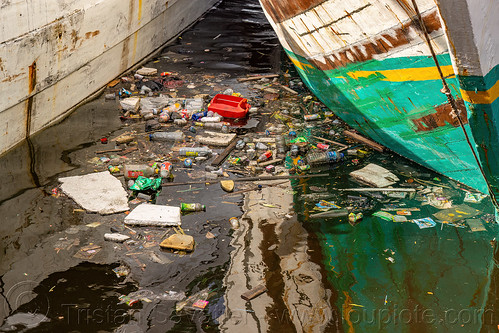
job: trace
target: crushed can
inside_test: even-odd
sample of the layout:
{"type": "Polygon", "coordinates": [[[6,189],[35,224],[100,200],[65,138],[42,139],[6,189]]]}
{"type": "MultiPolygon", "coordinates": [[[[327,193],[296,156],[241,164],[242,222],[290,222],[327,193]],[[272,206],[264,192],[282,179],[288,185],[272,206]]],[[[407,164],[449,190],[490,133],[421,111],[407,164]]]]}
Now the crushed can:
{"type": "Polygon", "coordinates": [[[172,176],[173,166],[170,162],[163,162],[160,166],[160,176],[163,178],[169,178],[172,176]]]}

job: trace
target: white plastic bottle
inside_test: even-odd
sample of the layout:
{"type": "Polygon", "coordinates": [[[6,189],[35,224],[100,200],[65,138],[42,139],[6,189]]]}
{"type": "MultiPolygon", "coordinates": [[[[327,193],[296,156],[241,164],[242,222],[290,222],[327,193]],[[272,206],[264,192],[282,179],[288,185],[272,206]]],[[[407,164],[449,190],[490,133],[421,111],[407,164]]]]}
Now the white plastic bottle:
{"type": "Polygon", "coordinates": [[[180,131],[175,131],[177,132],[157,132],[149,135],[150,140],[153,141],[181,141],[185,139],[185,135],[180,131]]]}
{"type": "Polygon", "coordinates": [[[195,156],[193,157],[200,156],[208,156],[212,154],[212,150],[207,147],[182,147],[184,148],[180,148],[179,153],[180,156],[195,156]]]}

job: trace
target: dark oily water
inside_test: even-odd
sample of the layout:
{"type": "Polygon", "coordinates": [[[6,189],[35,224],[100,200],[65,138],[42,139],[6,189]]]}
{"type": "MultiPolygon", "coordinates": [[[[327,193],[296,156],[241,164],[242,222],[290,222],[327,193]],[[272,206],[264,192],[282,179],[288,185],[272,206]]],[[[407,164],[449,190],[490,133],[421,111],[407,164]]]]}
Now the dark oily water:
{"type": "Polygon", "coordinates": [[[271,72],[278,68],[280,48],[277,38],[260,7],[258,1],[231,0],[221,2],[216,9],[210,12],[199,22],[181,36],[174,45],[165,49],[163,53],[167,55],[168,51],[174,52],[183,56],[183,61],[177,63],[177,70],[187,73],[196,73],[200,74],[225,72],[229,74],[264,73],[271,72]]]}
{"type": "Polygon", "coordinates": [[[494,257],[498,227],[493,216],[494,210],[488,198],[479,203],[464,203],[482,212],[477,217],[487,230],[471,232],[469,227],[460,228],[448,224],[436,223],[435,227],[420,229],[417,224],[408,222],[392,222],[371,215],[384,207],[420,208],[406,219],[431,217],[440,210],[423,203],[417,199],[370,198],[369,193],[347,192],[338,189],[363,187],[348,177],[349,173],[373,162],[393,172],[401,181],[395,187],[409,179],[427,181],[443,186],[445,196],[450,197],[455,205],[462,204],[466,193],[454,182],[398,156],[386,154],[373,153],[359,160],[359,164],[344,162],[322,170],[330,172],[330,178],[326,184],[316,178],[303,182],[294,181],[296,211],[305,228],[317,236],[329,280],[336,290],[335,304],[339,310],[345,331],[374,332],[470,332],[488,331],[492,328],[497,329],[497,282],[499,276],[494,257]],[[313,218],[315,205],[321,200],[333,201],[343,208],[353,204],[348,195],[367,197],[363,220],[353,227],[348,221],[348,217],[313,218]]]}
{"type": "Polygon", "coordinates": [[[83,263],[64,272],[54,273],[40,283],[36,284],[27,280],[19,283],[8,291],[16,302],[30,301],[21,305],[8,317],[0,328],[1,332],[24,331],[28,328],[30,332],[84,332],[111,331],[130,320],[129,307],[125,304],[120,304],[119,297],[123,294],[127,294],[138,289],[131,283],[122,283],[122,279],[117,277],[111,266],[83,263]]]}
{"type": "MultiPolygon", "coordinates": [[[[95,169],[88,161],[96,156],[95,150],[114,148],[100,144],[99,138],[115,136],[126,130],[120,120],[119,105],[114,101],[110,102],[101,97],[79,108],[60,123],[41,132],[0,159],[0,168],[3,172],[0,199],[0,325],[18,323],[21,331],[23,324],[44,331],[86,331],[111,330],[128,321],[129,317],[120,323],[108,320],[101,325],[92,326],[97,322],[90,319],[89,325],[78,328],[67,320],[74,318],[70,307],[62,308],[62,302],[73,304],[78,299],[91,309],[137,309],[138,305],[130,307],[118,304],[117,295],[129,293],[113,279],[109,266],[75,266],[80,262],[73,257],[75,248],[102,239],[102,234],[84,225],[98,221],[109,230],[108,226],[125,216],[98,216],[79,211],[80,207],[70,200],[56,199],[50,195],[60,176],[91,173],[95,169]],[[11,302],[9,293],[12,287],[23,281],[31,281],[22,285],[24,298],[17,298],[18,302],[11,302]],[[78,240],[80,245],[59,251],[56,244],[62,240],[78,240]],[[106,292],[106,296],[90,290],[89,285],[106,292]],[[47,300],[52,308],[45,313],[47,300]],[[93,270],[92,277],[84,278],[93,270]]],[[[179,72],[202,88],[198,81],[228,85],[238,92],[236,78],[251,73],[266,73],[275,71],[279,64],[280,46],[257,1],[224,0],[199,22],[177,39],[146,66],[155,67],[160,71],[179,72]]],[[[174,193],[175,203],[165,196],[158,198],[158,204],[178,205],[180,201],[199,200],[207,204],[209,211],[205,216],[209,221],[199,224],[195,215],[183,216],[182,222],[194,237],[205,237],[207,230],[217,235],[217,239],[191,256],[163,255],[176,263],[163,266],[156,264],[148,264],[147,273],[140,277],[141,288],[147,288],[158,294],[174,290],[190,295],[208,287],[213,294],[206,311],[202,314],[185,311],[175,316],[175,301],[168,300],[158,303],[144,303],[144,309],[138,309],[145,315],[133,319],[127,329],[133,329],[136,320],[144,331],[149,327],[160,327],[177,331],[183,326],[188,331],[216,329],[216,319],[223,310],[221,283],[224,268],[229,259],[230,226],[217,229],[217,225],[227,225],[227,218],[242,214],[238,205],[228,205],[223,209],[216,209],[220,193],[209,193],[190,196],[195,192],[174,193]]],[[[99,262],[117,262],[118,251],[104,245],[99,262]]],[[[179,94],[195,95],[186,85],[179,89],[179,94]]],[[[190,180],[186,175],[179,172],[176,180],[190,180]]],[[[201,91],[214,95],[216,90],[201,91]]]]}

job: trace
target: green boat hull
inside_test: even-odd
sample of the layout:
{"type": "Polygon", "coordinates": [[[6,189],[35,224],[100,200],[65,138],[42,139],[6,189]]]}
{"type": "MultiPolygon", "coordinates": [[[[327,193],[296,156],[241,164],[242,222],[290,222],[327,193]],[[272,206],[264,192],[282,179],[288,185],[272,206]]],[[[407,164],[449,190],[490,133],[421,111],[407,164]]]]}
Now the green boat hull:
{"type": "MultiPolygon", "coordinates": [[[[303,80],[315,95],[338,116],[355,129],[399,154],[424,166],[478,190],[484,193],[488,193],[487,185],[480,171],[471,151],[476,144],[468,121],[466,103],[462,99],[459,82],[453,74],[446,79],[454,97],[460,106],[460,116],[465,121],[464,128],[470,136],[470,143],[467,142],[462,128],[452,114],[445,95],[441,93],[442,83],[432,58],[427,56],[415,57],[391,58],[380,61],[374,60],[353,64],[334,70],[322,71],[302,57],[286,50],[303,80]]],[[[445,71],[453,73],[449,54],[438,55],[439,63],[445,71]]]]}

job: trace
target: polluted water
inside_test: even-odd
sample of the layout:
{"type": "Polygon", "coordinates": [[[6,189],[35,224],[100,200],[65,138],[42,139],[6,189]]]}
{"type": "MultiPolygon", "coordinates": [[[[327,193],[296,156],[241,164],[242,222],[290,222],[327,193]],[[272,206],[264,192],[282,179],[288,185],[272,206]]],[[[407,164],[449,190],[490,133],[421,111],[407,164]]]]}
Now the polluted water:
{"type": "MultiPolygon", "coordinates": [[[[3,181],[0,201],[3,255],[0,266],[1,331],[76,331],[141,332],[252,331],[466,332],[497,329],[495,284],[499,277],[495,263],[497,227],[490,198],[387,151],[381,152],[342,133],[350,128],[330,112],[307,90],[280,46],[257,1],[228,0],[221,3],[137,70],[125,73],[99,97],[77,109],[70,116],[17,147],[0,160],[0,166],[9,173],[3,181]],[[76,196],[60,187],[59,179],[107,171],[122,183],[129,211],[104,215],[87,212],[76,196]],[[227,112],[223,106],[233,101],[239,103],[227,112]]],[[[92,187],[103,199],[110,195],[104,183],[92,187]]]]}

